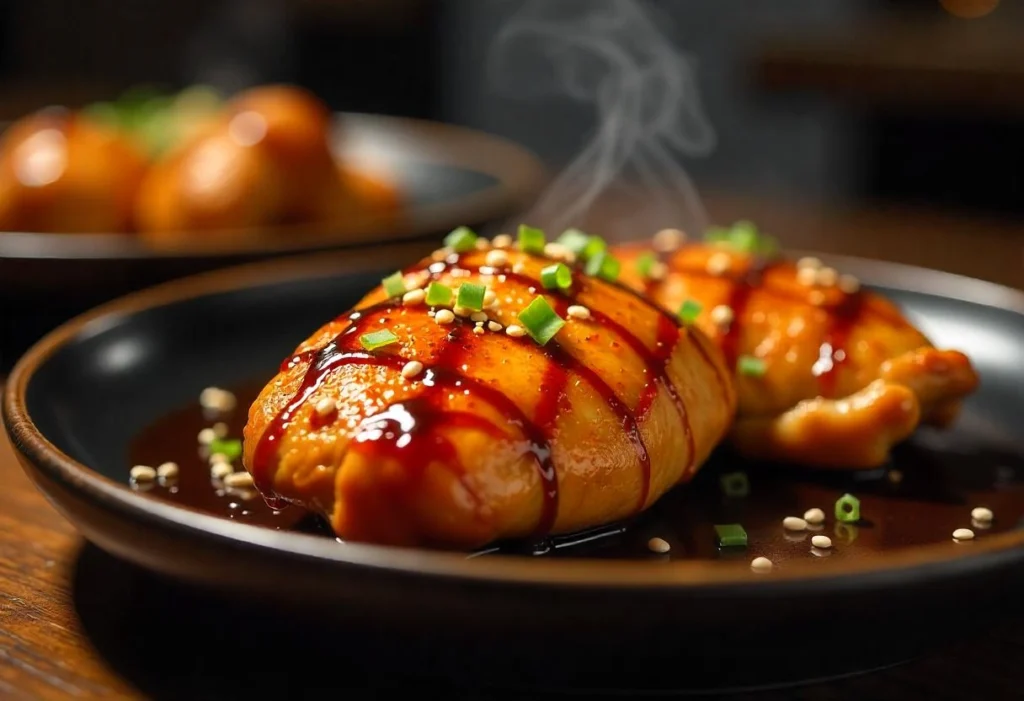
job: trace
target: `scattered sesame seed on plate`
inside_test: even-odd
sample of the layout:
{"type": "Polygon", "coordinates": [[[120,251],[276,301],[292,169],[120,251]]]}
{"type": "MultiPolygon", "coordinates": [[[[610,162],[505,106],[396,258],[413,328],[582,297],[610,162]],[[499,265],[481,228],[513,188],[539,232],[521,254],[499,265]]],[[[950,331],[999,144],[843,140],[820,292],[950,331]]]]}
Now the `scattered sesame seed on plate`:
{"type": "Polygon", "coordinates": [[[198,432],[197,438],[199,443],[207,445],[213,442],[218,437],[212,428],[205,428],[198,432]]]}
{"type": "Polygon", "coordinates": [[[462,317],[468,317],[473,313],[471,309],[459,305],[455,305],[451,311],[456,315],[462,317]]]}
{"type": "Polygon", "coordinates": [[[487,327],[490,331],[495,332],[500,332],[502,329],[502,325],[494,320],[488,322],[487,327]]]}
{"type": "Polygon", "coordinates": [[[475,326],[474,325],[473,332],[475,335],[481,335],[485,333],[485,331],[482,325],[483,324],[479,324],[475,326]]]}
{"type": "Polygon", "coordinates": [[[955,541],[964,541],[971,540],[975,537],[975,533],[971,529],[963,528],[959,528],[954,530],[952,536],[955,541]]]}
{"type": "Polygon", "coordinates": [[[518,325],[513,324],[506,327],[505,331],[508,336],[517,338],[525,336],[527,332],[524,328],[518,325]]]}
{"type": "Polygon", "coordinates": [[[424,367],[422,362],[413,360],[406,363],[403,367],[401,373],[404,378],[411,379],[419,375],[423,371],[424,367]]]}
{"type": "Polygon", "coordinates": [[[670,544],[665,540],[659,537],[652,537],[647,543],[649,550],[655,553],[662,554],[668,553],[671,548],[670,544]]]}
{"type": "Polygon", "coordinates": [[[234,472],[224,477],[223,482],[225,486],[233,488],[251,487],[253,484],[253,479],[250,473],[242,471],[238,472],[234,472]]]}
{"type": "Polygon", "coordinates": [[[218,452],[213,454],[209,456],[208,461],[211,465],[218,463],[223,463],[230,464],[231,462],[230,458],[223,453],[218,452]]]}
{"type": "Polygon", "coordinates": [[[797,531],[802,531],[807,529],[807,522],[803,519],[798,517],[791,516],[783,518],[783,525],[786,530],[797,531]]]}
{"type": "Polygon", "coordinates": [[[156,471],[153,467],[144,465],[134,465],[130,471],[130,477],[132,481],[139,482],[149,482],[155,479],[157,475],[156,471]]]}
{"type": "Polygon", "coordinates": [[[663,252],[669,252],[679,247],[686,239],[686,234],[678,229],[668,228],[661,230],[654,234],[652,241],[652,246],[657,250],[663,252]]]}
{"type": "Polygon", "coordinates": [[[488,321],[488,316],[485,312],[479,311],[478,312],[474,312],[470,315],[470,319],[474,322],[480,323],[488,321]]]}
{"type": "Polygon", "coordinates": [[[709,257],[706,263],[706,270],[709,274],[718,276],[724,274],[731,267],[731,258],[727,253],[721,252],[717,252],[709,257]]]}
{"type": "Polygon", "coordinates": [[[493,267],[503,267],[507,264],[509,259],[507,251],[496,248],[488,252],[485,258],[486,265],[493,267]]]}
{"type": "Polygon", "coordinates": [[[590,311],[587,307],[580,305],[572,305],[567,308],[567,313],[571,318],[582,320],[589,319],[591,315],[590,311]]]}
{"type": "Polygon", "coordinates": [[[853,294],[859,291],[861,286],[860,281],[854,275],[844,274],[839,277],[837,285],[842,292],[849,294],[853,294]]]}
{"type": "Polygon", "coordinates": [[[810,267],[802,267],[797,269],[796,278],[798,283],[805,286],[814,286],[817,281],[817,269],[810,267]]]}
{"type": "Polygon", "coordinates": [[[732,323],[734,319],[734,313],[732,308],[727,305],[716,305],[711,311],[710,318],[713,323],[718,326],[726,326],[732,323]]]}
{"type": "Polygon", "coordinates": [[[422,289],[417,289],[406,292],[401,299],[404,306],[414,306],[423,303],[425,299],[425,291],[422,289]]]}
{"type": "Polygon", "coordinates": [[[216,422],[212,427],[214,433],[217,438],[225,438],[228,434],[228,427],[226,423],[222,422],[216,422]]]}
{"type": "Polygon", "coordinates": [[[773,567],[773,563],[768,557],[755,557],[751,563],[751,569],[756,572],[769,572],[773,567]]]}
{"type": "Polygon", "coordinates": [[[502,249],[510,247],[513,241],[511,235],[507,234],[499,234],[492,239],[492,245],[493,247],[502,249]]]}
{"type": "Polygon", "coordinates": [[[811,542],[812,546],[822,549],[828,549],[832,547],[832,543],[831,539],[827,536],[823,535],[816,535],[812,537],[811,542]]]}
{"type": "Polygon", "coordinates": [[[179,466],[173,462],[165,462],[157,467],[156,472],[158,477],[162,480],[171,480],[176,478],[179,473],[179,466]]]}
{"type": "Polygon", "coordinates": [[[822,267],[823,263],[819,258],[810,256],[801,258],[797,262],[797,267],[800,269],[808,269],[815,270],[822,267]]]}
{"type": "Polygon", "coordinates": [[[804,514],[803,518],[807,523],[816,525],[824,522],[826,517],[824,511],[821,509],[816,507],[807,510],[804,514]]]}
{"type": "Polygon", "coordinates": [[[994,516],[993,512],[989,509],[985,507],[977,507],[971,510],[972,519],[985,523],[993,521],[994,516]]]}
{"type": "Polygon", "coordinates": [[[329,397],[326,397],[319,400],[314,407],[317,415],[323,418],[333,413],[337,409],[337,405],[334,399],[329,397]]]}
{"type": "Polygon", "coordinates": [[[234,472],[234,468],[229,463],[223,462],[216,462],[211,465],[210,474],[213,479],[221,480],[228,475],[232,474],[234,472]]]}
{"type": "Polygon", "coordinates": [[[434,319],[437,324],[444,325],[453,323],[455,319],[455,315],[452,310],[442,309],[435,312],[434,319]]]}
{"type": "Polygon", "coordinates": [[[827,266],[817,270],[817,284],[826,287],[830,287],[835,286],[838,280],[838,272],[833,268],[827,266]]]}

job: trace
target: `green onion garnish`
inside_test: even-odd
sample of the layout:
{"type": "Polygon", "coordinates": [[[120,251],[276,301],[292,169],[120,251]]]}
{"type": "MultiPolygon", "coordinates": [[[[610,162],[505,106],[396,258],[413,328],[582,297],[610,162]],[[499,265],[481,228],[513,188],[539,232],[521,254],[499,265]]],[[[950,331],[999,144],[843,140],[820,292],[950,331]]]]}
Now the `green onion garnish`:
{"type": "Polygon", "coordinates": [[[541,282],[545,289],[568,289],[572,284],[572,272],[564,263],[558,263],[547,267],[541,270],[541,282]]]}
{"type": "Polygon", "coordinates": [[[538,296],[524,309],[517,316],[529,334],[538,344],[543,345],[550,341],[565,324],[564,320],[557,314],[544,297],[538,296]]]}
{"type": "Polygon", "coordinates": [[[837,520],[846,523],[853,523],[860,520],[860,500],[848,493],[838,499],[835,505],[835,515],[837,520]]]}
{"type": "Polygon", "coordinates": [[[696,320],[702,310],[702,305],[698,302],[689,298],[681,306],[678,312],[678,315],[685,324],[693,324],[696,320]]]}
{"type": "Polygon", "coordinates": [[[751,221],[737,221],[733,226],[729,236],[730,243],[738,250],[749,253],[753,253],[757,251],[759,240],[759,235],[756,227],[751,221]]]}
{"type": "Polygon", "coordinates": [[[749,481],[745,472],[736,472],[721,475],[720,484],[725,495],[729,497],[744,497],[748,495],[750,491],[749,481]]]}
{"type": "Polygon", "coordinates": [[[402,296],[407,291],[402,273],[399,271],[382,280],[382,283],[385,293],[391,298],[402,296]]]}
{"type": "Polygon", "coordinates": [[[568,229],[560,235],[557,241],[578,256],[580,256],[592,237],[577,229],[568,229]]]}
{"type": "Polygon", "coordinates": [[[601,251],[586,261],[585,272],[589,275],[596,276],[611,282],[614,282],[618,277],[620,270],[620,265],[619,261],[606,251],[601,251]]]}
{"type": "Polygon", "coordinates": [[[238,458],[242,455],[242,441],[238,439],[216,439],[209,444],[209,450],[211,455],[216,454],[222,454],[230,460],[234,460],[238,458]]]}
{"type": "Polygon", "coordinates": [[[727,524],[725,525],[715,525],[714,527],[717,537],[718,543],[720,547],[747,547],[747,533],[741,525],[737,524],[727,524]]]}
{"type": "Polygon", "coordinates": [[[360,335],[360,343],[365,350],[372,351],[384,346],[389,345],[398,341],[398,337],[389,330],[385,329],[383,330],[360,335]]]}
{"type": "Polygon", "coordinates": [[[456,305],[474,311],[482,311],[484,303],[484,297],[486,293],[486,287],[478,284],[465,282],[459,287],[457,296],[456,305]]]}
{"type": "Polygon", "coordinates": [[[444,245],[451,248],[458,253],[463,253],[474,249],[477,241],[477,234],[467,227],[462,226],[457,228],[447,235],[444,240],[444,245]]]}
{"type": "Polygon", "coordinates": [[[640,255],[636,260],[636,270],[641,276],[645,278],[649,277],[652,269],[657,260],[656,256],[651,252],[647,251],[640,255]]]}
{"type": "Polygon", "coordinates": [[[546,241],[546,237],[543,230],[525,225],[520,225],[518,231],[518,243],[521,250],[528,253],[539,254],[543,254],[546,241]]]}
{"type": "Polygon", "coordinates": [[[760,377],[764,375],[766,371],[766,364],[763,359],[748,355],[743,355],[738,358],[737,365],[738,372],[743,375],[755,377],[760,377]]]}
{"type": "Polygon", "coordinates": [[[587,242],[580,254],[581,259],[588,260],[601,253],[607,251],[607,244],[602,238],[595,236],[590,236],[587,242]]]}
{"type": "Polygon", "coordinates": [[[452,289],[441,283],[435,282],[431,282],[426,290],[425,303],[429,306],[444,306],[450,304],[453,296],[452,289]]]}
{"type": "Polygon", "coordinates": [[[730,241],[730,235],[731,231],[729,228],[721,227],[711,227],[705,232],[704,239],[709,242],[725,242],[730,241]]]}

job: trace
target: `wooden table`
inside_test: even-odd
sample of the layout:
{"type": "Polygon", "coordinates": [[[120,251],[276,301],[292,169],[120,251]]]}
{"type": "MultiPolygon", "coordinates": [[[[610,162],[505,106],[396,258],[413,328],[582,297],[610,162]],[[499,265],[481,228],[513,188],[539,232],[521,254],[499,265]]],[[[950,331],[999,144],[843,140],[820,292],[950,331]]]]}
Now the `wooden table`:
{"type": "MultiPolygon", "coordinates": [[[[85,544],[72,527],[37,492],[17,464],[6,438],[0,438],[0,699],[181,698],[231,698],[237,680],[245,678],[266,689],[267,697],[282,697],[274,689],[287,688],[289,672],[301,684],[302,653],[270,650],[272,662],[248,668],[246,641],[225,621],[226,599],[153,576],[85,544]]],[[[915,262],[1019,286],[1024,282],[1024,237],[1019,226],[883,208],[854,212],[809,208],[787,209],[774,200],[718,199],[710,207],[719,222],[738,216],[751,217],[791,245],[915,262]]],[[[789,691],[733,697],[763,699],[965,699],[1021,698],[1024,693],[1024,606],[1008,612],[1001,625],[978,640],[964,640],[956,647],[903,666],[857,678],[789,691]]],[[[406,695],[430,693],[430,688],[403,689],[400,679],[383,679],[339,678],[332,697],[350,699],[374,698],[381,682],[406,695]]],[[[445,698],[517,698],[512,693],[464,694],[446,690],[445,698]]],[[[300,697],[299,686],[292,686],[291,698],[300,697]]]]}

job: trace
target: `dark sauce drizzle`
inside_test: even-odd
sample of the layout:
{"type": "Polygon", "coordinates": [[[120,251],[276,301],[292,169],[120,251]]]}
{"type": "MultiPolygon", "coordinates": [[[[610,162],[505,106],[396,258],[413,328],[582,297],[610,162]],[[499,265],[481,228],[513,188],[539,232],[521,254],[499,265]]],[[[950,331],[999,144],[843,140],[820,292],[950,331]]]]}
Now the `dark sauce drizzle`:
{"type": "MultiPolygon", "coordinates": [[[[679,336],[678,320],[625,285],[615,285],[659,313],[656,351],[650,351],[632,332],[599,311],[590,310],[596,322],[614,331],[644,360],[648,378],[636,411],[630,411],[601,377],[554,342],[538,347],[550,361],[544,375],[544,391],[533,422],[506,395],[457,371],[473,341],[461,322],[455,325],[436,365],[425,372],[424,386],[438,390],[469,389],[520,429],[536,461],[543,485],[544,503],[535,534],[543,536],[550,532],[558,515],[558,476],[552,461],[548,436],[558,413],[570,371],[582,377],[606,402],[636,450],[643,471],[641,492],[636,509],[641,511],[649,496],[651,477],[650,456],[640,432],[637,417],[645,414],[652,406],[659,385],[664,386],[672,398],[683,423],[691,460],[685,474],[691,471],[695,455],[693,434],[687,411],[665,369],[679,336]]],[[[272,508],[279,508],[281,500],[273,496],[269,475],[281,438],[300,407],[311,397],[333,371],[347,364],[370,364],[400,370],[406,361],[400,357],[384,354],[371,355],[349,347],[366,320],[400,306],[399,300],[390,300],[340,317],[350,325],[322,349],[304,351],[284,360],[281,370],[306,362],[310,363],[298,390],[265,430],[254,452],[252,472],[256,486],[272,508]]],[[[432,429],[440,412],[432,411],[429,392],[416,401],[391,405],[385,412],[367,418],[353,443],[357,449],[373,437],[374,450],[397,450],[416,444],[415,454],[424,466],[434,460],[444,464],[455,464],[454,449],[432,429]]],[[[501,275],[537,289],[543,288],[538,280],[507,270],[482,267],[462,269],[469,273],[501,275]]],[[[458,255],[430,265],[428,269],[433,278],[459,263],[458,255]]],[[[576,297],[570,294],[554,298],[558,312],[563,315],[576,297]]],[[[718,369],[701,345],[695,342],[703,358],[718,374],[718,369]]],[[[499,430],[481,418],[475,425],[486,424],[484,430],[499,430]]],[[[573,289],[583,287],[584,279],[577,275],[573,289]]],[[[446,425],[453,413],[444,413],[446,425]]],[[[418,272],[418,266],[405,272],[418,272]]]]}

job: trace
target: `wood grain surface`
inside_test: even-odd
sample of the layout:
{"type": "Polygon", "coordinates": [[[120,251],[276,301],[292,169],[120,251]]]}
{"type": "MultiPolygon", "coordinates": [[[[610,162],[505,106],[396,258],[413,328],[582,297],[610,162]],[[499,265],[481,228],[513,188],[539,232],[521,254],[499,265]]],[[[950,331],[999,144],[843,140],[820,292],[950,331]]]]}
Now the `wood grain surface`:
{"type": "MultiPolygon", "coordinates": [[[[274,630],[272,614],[244,626],[231,623],[252,612],[230,616],[231,597],[198,590],[152,575],[89,546],[35,489],[21,469],[6,438],[0,438],[0,700],[139,698],[195,699],[250,698],[378,698],[383,688],[406,697],[432,694],[446,698],[546,698],[539,695],[496,691],[480,692],[412,686],[402,680],[398,664],[392,677],[340,672],[329,688],[303,685],[309,650],[286,647],[252,657],[271,638],[254,636],[253,630],[274,630]]],[[[1000,223],[881,209],[845,213],[820,209],[785,209],[772,200],[733,202],[721,198],[711,207],[717,219],[746,215],[782,237],[785,244],[920,264],[1021,287],[1024,280],[1024,240],[1020,228],[1000,223]]],[[[1024,607],[1010,608],[999,625],[984,635],[910,663],[864,676],[790,690],[727,697],[737,699],[973,699],[1024,699],[1024,607]]],[[[814,676],[814,660],[808,660],[808,676],[814,676]]]]}

